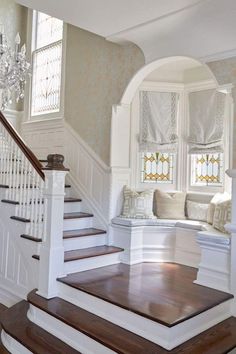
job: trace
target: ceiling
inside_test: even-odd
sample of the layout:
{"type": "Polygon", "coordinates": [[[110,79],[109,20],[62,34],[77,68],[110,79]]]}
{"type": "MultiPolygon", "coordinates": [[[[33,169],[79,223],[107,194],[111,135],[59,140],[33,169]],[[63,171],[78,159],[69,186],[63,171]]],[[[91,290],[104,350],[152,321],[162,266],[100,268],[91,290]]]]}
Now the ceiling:
{"type": "Polygon", "coordinates": [[[41,0],[16,0],[22,5],[42,11],[59,18],[66,22],[100,35],[111,41],[120,43],[131,42],[135,43],[143,50],[147,62],[163,57],[177,55],[188,56],[196,58],[214,59],[236,54],[236,21],[236,0],[118,0],[41,0]]]}

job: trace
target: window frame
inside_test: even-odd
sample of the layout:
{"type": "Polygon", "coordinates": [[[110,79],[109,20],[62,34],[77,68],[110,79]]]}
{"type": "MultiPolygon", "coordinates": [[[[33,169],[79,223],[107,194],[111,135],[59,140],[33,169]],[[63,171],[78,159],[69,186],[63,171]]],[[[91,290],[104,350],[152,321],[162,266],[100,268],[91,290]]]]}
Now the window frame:
{"type": "Polygon", "coordinates": [[[224,172],[223,186],[195,186],[191,185],[191,155],[187,153],[189,149],[187,139],[189,129],[188,102],[187,98],[189,92],[205,90],[205,89],[216,88],[226,94],[226,113],[224,141],[224,163],[223,172],[232,166],[233,118],[233,102],[231,94],[232,85],[224,85],[219,87],[213,80],[206,80],[197,83],[189,84],[175,84],[144,81],[137,91],[131,106],[131,147],[130,151],[131,181],[132,185],[138,190],[153,189],[160,189],[164,191],[184,191],[205,193],[210,194],[218,192],[226,191],[230,192],[230,180],[224,172]],[[176,92],[180,95],[178,116],[177,121],[177,132],[179,139],[177,154],[173,163],[173,184],[169,183],[165,183],[141,182],[142,163],[138,140],[139,135],[140,115],[140,106],[139,95],[142,90],[148,91],[167,92],[176,92]]]}
{"type": "MultiPolygon", "coordinates": [[[[63,32],[62,39],[58,41],[52,42],[55,43],[62,42],[61,74],[60,95],[60,106],[58,111],[52,112],[45,113],[45,112],[32,115],[32,94],[33,76],[33,72],[30,79],[26,89],[26,94],[28,98],[28,103],[26,111],[26,121],[42,121],[54,119],[64,119],[64,111],[65,89],[65,75],[66,53],[66,44],[67,30],[67,26],[63,21],[63,32]]],[[[37,19],[39,11],[33,10],[29,10],[28,22],[27,47],[30,48],[31,62],[31,71],[33,71],[33,66],[34,65],[33,61],[34,53],[40,49],[36,49],[37,31],[37,19]]],[[[41,49],[51,45],[51,44],[39,48],[41,49]]]]}

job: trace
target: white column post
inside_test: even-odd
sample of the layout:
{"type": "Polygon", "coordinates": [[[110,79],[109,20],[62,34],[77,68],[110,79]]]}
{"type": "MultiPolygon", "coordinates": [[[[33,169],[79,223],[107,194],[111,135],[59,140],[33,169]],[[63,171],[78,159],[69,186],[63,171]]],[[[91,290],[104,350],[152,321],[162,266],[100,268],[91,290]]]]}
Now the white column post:
{"type": "MultiPolygon", "coordinates": [[[[227,175],[232,178],[232,206],[231,223],[226,225],[225,227],[231,234],[231,260],[230,281],[230,289],[232,294],[236,297],[236,169],[231,169],[226,171],[227,175]]],[[[236,300],[235,298],[233,304],[232,309],[232,313],[235,317],[236,315],[236,300]]]]}
{"type": "Polygon", "coordinates": [[[48,165],[44,168],[45,180],[44,200],[45,206],[45,238],[42,243],[40,251],[39,281],[38,294],[46,298],[51,298],[58,295],[57,288],[57,278],[64,275],[64,258],[63,235],[64,202],[65,189],[65,177],[68,171],[63,165],[64,157],[61,155],[48,155],[48,165]]]}

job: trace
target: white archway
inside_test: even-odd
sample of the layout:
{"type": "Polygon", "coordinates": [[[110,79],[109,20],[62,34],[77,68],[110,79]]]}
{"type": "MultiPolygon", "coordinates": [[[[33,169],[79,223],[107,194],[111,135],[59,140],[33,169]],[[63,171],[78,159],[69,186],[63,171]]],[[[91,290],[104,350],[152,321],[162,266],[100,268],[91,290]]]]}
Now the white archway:
{"type": "Polygon", "coordinates": [[[131,104],[133,98],[136,91],[146,77],[155,70],[156,70],[166,64],[169,64],[176,61],[184,59],[190,59],[198,63],[202,64],[209,73],[209,74],[215,82],[218,87],[218,83],[214,75],[208,66],[204,63],[197,59],[185,56],[174,56],[172,57],[167,57],[160,59],[158,59],[142,67],[133,77],[127,86],[123,94],[121,99],[120,104],[131,104]]]}

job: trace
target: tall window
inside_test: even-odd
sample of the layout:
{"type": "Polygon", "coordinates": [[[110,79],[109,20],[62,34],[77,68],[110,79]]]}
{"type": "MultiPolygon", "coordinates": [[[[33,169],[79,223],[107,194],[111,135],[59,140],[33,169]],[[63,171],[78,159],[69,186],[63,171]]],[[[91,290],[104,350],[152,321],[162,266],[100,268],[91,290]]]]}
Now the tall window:
{"type": "Polygon", "coordinates": [[[62,63],[62,49],[63,27],[63,21],[40,12],[35,12],[34,21],[34,31],[32,59],[33,60],[32,69],[32,80],[31,103],[31,115],[33,116],[57,112],[60,110],[61,83],[62,63]]]}

